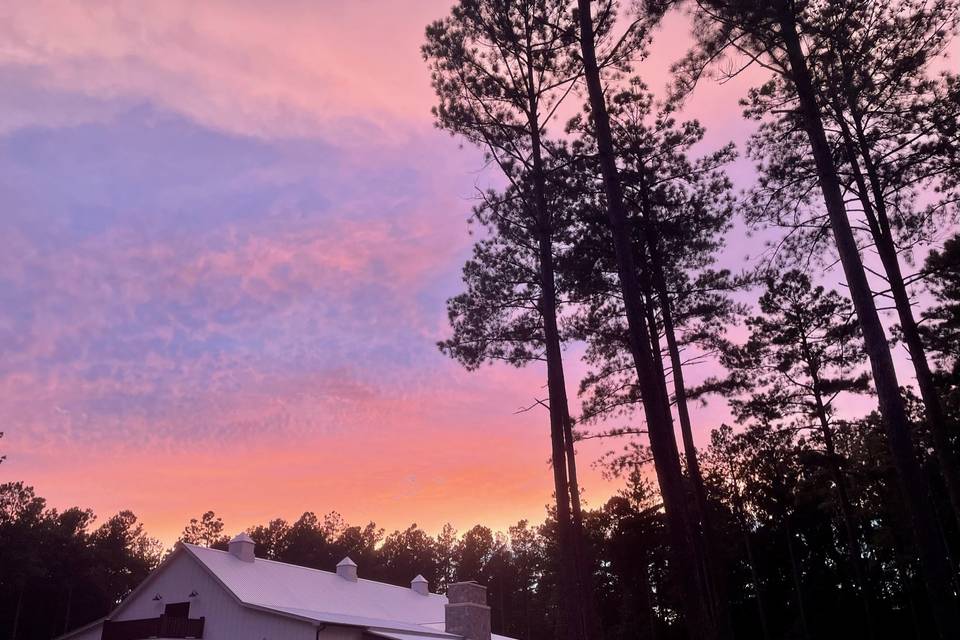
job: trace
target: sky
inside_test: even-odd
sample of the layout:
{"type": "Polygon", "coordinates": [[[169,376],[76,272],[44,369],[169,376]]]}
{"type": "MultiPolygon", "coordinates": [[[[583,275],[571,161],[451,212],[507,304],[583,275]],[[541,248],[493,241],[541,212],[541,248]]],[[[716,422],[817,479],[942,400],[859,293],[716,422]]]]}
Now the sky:
{"type": "MultiPolygon", "coordinates": [[[[544,412],[515,413],[543,394],[543,370],[493,366],[469,373],[439,353],[434,343],[448,335],[444,301],[459,290],[459,271],[472,243],[465,224],[476,188],[491,181],[478,153],[432,127],[430,78],[419,52],[425,25],[449,11],[447,0],[169,2],[0,3],[0,406],[1,481],[23,480],[56,507],[89,506],[103,519],[121,509],[133,509],[151,534],[171,544],[189,518],[213,508],[232,533],[276,517],[337,511],[352,523],[375,521],[389,530],[415,523],[432,532],[449,522],[462,531],[479,522],[503,530],[523,517],[538,523],[551,496],[548,426],[544,412]]],[[[687,109],[708,126],[707,148],[748,134],[735,101],[755,78],[747,75],[725,85],[706,84],[687,109]]],[[[642,69],[651,88],[664,86],[667,67],[689,43],[685,20],[672,16],[642,69]]],[[[618,489],[591,463],[616,443],[590,442],[578,450],[588,505],[597,506],[618,489]]],[[[697,408],[698,440],[726,413],[723,407],[697,408]]],[[[735,231],[726,259],[740,264],[756,243],[735,231]]],[[[739,183],[750,180],[750,164],[743,160],[731,169],[739,183]]],[[[568,360],[571,381],[584,373],[573,352],[568,360]]]]}

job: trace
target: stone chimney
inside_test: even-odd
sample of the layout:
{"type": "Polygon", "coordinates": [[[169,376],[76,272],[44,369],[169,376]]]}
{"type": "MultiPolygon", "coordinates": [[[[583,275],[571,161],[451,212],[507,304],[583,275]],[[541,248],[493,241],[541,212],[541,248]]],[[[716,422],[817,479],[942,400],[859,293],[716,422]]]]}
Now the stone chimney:
{"type": "Polygon", "coordinates": [[[486,587],[474,581],[456,583],[449,585],[447,592],[448,603],[445,607],[445,632],[463,636],[467,640],[491,640],[491,615],[490,608],[486,603],[486,587]]]}
{"type": "Polygon", "coordinates": [[[421,575],[417,575],[411,582],[411,589],[415,592],[421,595],[429,595],[429,585],[427,580],[421,575]]]}
{"type": "Polygon", "coordinates": [[[255,559],[255,543],[246,533],[242,532],[229,541],[229,552],[242,561],[252,563],[255,559]]]}
{"type": "Polygon", "coordinates": [[[336,567],[336,572],[338,576],[346,580],[354,582],[358,581],[357,565],[348,557],[346,557],[338,563],[336,567]]]}

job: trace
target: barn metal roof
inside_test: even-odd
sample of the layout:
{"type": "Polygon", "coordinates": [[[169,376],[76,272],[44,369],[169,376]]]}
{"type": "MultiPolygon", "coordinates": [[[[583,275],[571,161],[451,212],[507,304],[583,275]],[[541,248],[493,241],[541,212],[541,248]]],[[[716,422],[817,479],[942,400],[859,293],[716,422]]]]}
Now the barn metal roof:
{"type": "MultiPolygon", "coordinates": [[[[363,579],[352,581],[341,578],[336,573],[258,558],[251,562],[244,562],[231,553],[190,544],[180,544],[214,575],[218,580],[244,604],[256,608],[315,622],[365,627],[372,633],[397,640],[426,640],[430,638],[461,638],[443,631],[446,596],[433,593],[422,595],[409,588],[363,579]]],[[[502,636],[494,636],[503,640],[511,640],[502,636]]]]}

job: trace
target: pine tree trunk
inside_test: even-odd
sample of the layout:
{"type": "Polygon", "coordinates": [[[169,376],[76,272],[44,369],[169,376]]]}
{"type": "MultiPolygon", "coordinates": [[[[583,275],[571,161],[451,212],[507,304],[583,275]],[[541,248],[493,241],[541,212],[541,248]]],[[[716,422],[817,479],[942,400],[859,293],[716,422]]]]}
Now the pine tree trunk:
{"type": "Polygon", "coordinates": [[[860,552],[859,536],[847,487],[847,483],[839,464],[835,446],[832,427],[829,422],[825,405],[822,398],[820,378],[814,369],[806,342],[804,342],[803,349],[813,383],[813,391],[817,416],[825,446],[828,470],[836,487],[845,533],[845,544],[848,562],[854,574],[855,588],[859,590],[859,597],[863,610],[863,629],[866,637],[871,640],[876,636],[873,623],[870,599],[870,592],[860,552]]]}
{"type": "MultiPolygon", "coordinates": [[[[565,621],[565,637],[573,639],[583,639],[578,612],[580,607],[576,585],[574,547],[572,539],[569,491],[563,430],[563,415],[562,406],[565,402],[565,392],[555,313],[550,312],[553,297],[544,291],[541,302],[547,357],[549,407],[550,411],[551,451],[551,465],[553,469],[559,555],[559,569],[564,604],[562,608],[565,621]]],[[[548,280],[552,285],[552,274],[549,270],[550,260],[544,260],[541,255],[541,276],[544,286],[548,280]]],[[[541,247],[551,244],[541,240],[541,247]]]]}
{"type": "MultiPolygon", "coordinates": [[[[576,572],[577,565],[571,520],[569,481],[567,474],[566,450],[564,432],[568,411],[559,335],[556,314],[556,300],[551,237],[547,228],[541,228],[539,246],[541,297],[540,301],[547,366],[551,443],[551,464],[553,468],[559,554],[559,568],[563,599],[564,637],[574,640],[585,640],[581,609],[581,596],[578,592],[576,572]]],[[[537,201],[546,209],[542,188],[538,188],[537,201]]]]}
{"type": "Polygon", "coordinates": [[[19,627],[19,623],[22,610],[22,605],[24,596],[25,586],[21,584],[18,594],[17,601],[14,613],[10,638],[12,640],[17,640],[19,627]]]}
{"type": "Polygon", "coordinates": [[[716,638],[716,629],[709,615],[707,601],[698,580],[694,549],[694,533],[687,510],[681,469],[668,401],[656,379],[656,372],[647,331],[642,298],[631,248],[606,105],[595,50],[590,0],[578,0],[581,49],[593,120],[595,124],[600,164],[605,189],[608,217],[613,239],[630,336],[631,349],[638,377],[656,473],[671,536],[671,547],[680,584],[688,596],[685,609],[687,629],[691,637],[709,639],[716,638]]]}
{"type": "Polygon", "coordinates": [[[539,235],[539,251],[542,318],[548,374],[549,407],[551,427],[552,461],[557,507],[558,535],[561,563],[560,572],[565,594],[563,615],[567,621],[565,635],[572,640],[586,640],[597,635],[598,630],[591,627],[595,619],[592,590],[585,588],[585,567],[582,522],[576,474],[570,415],[563,368],[561,344],[557,318],[557,307],[551,217],[546,198],[546,177],[542,154],[542,149],[532,68],[528,65],[528,94],[535,205],[539,235]],[[576,506],[575,514],[571,514],[571,498],[576,506]]]}
{"type": "Polygon", "coordinates": [[[524,597],[524,623],[525,633],[524,640],[532,640],[532,617],[530,611],[530,594],[528,589],[524,589],[523,593],[524,597]]]}
{"type": "Polygon", "coordinates": [[[696,448],[692,434],[692,425],[687,404],[680,354],[676,339],[668,301],[661,303],[665,334],[673,375],[674,391],[688,476],[693,487],[695,512],[701,526],[704,572],[720,637],[733,638],[732,625],[727,602],[721,588],[721,581],[716,560],[717,536],[711,522],[708,499],[696,448]]]}
{"type": "Polygon", "coordinates": [[[786,527],[786,540],[788,551],[788,555],[791,567],[791,573],[795,591],[800,622],[801,624],[801,633],[804,640],[810,640],[810,635],[805,603],[803,595],[802,579],[793,541],[793,531],[790,522],[791,515],[789,514],[785,517],[786,527]]]}
{"type": "Polygon", "coordinates": [[[882,186],[863,127],[861,115],[854,99],[848,96],[848,103],[854,123],[857,143],[869,181],[873,198],[872,207],[865,203],[865,213],[894,301],[903,337],[912,361],[941,473],[944,479],[955,522],[960,526],[960,464],[954,454],[947,429],[947,422],[942,403],[931,372],[900,266],[896,247],[892,235],[882,186]]]}
{"type": "Polygon", "coordinates": [[[915,584],[916,571],[909,568],[910,563],[915,562],[906,554],[904,542],[900,534],[900,529],[881,514],[879,521],[890,530],[892,546],[892,557],[895,570],[899,580],[899,585],[902,589],[905,600],[910,613],[910,617],[916,638],[922,638],[929,625],[923,625],[918,614],[917,588],[915,584]]]}
{"type": "Polygon", "coordinates": [[[582,509],[576,465],[575,442],[573,432],[573,418],[568,414],[565,421],[564,425],[565,447],[568,471],[569,488],[571,500],[572,516],[572,521],[576,527],[582,528],[582,509]]]}
{"type": "Polygon", "coordinates": [[[755,556],[752,543],[749,537],[749,533],[743,528],[742,533],[746,550],[751,577],[757,591],[756,596],[756,601],[762,636],[763,640],[769,640],[771,636],[769,630],[768,618],[761,591],[761,584],[756,564],[755,556]]]}
{"type": "Polygon", "coordinates": [[[674,326],[671,302],[665,276],[664,262],[660,253],[657,216],[649,201],[645,180],[641,175],[641,200],[645,210],[647,247],[650,261],[650,275],[660,303],[661,319],[673,376],[674,394],[688,476],[692,486],[695,499],[695,514],[701,525],[704,571],[714,613],[723,636],[732,637],[732,625],[725,599],[721,594],[719,577],[715,560],[717,539],[710,520],[709,506],[698,455],[692,433],[692,422],[690,417],[683,374],[683,366],[674,326]]]}
{"type": "Polygon", "coordinates": [[[70,628],[70,623],[74,588],[72,584],[68,588],[67,599],[65,608],[64,621],[62,633],[66,633],[70,628]]]}
{"type": "Polygon", "coordinates": [[[579,484],[577,474],[575,444],[572,427],[573,421],[568,412],[565,422],[565,445],[568,473],[568,482],[571,501],[571,513],[572,535],[576,560],[577,576],[582,599],[581,605],[586,637],[600,639],[603,634],[595,603],[595,595],[592,566],[584,528],[579,484]]]}
{"type": "Polygon", "coordinates": [[[756,590],[756,599],[763,640],[770,640],[768,617],[763,600],[762,585],[756,563],[754,550],[747,525],[743,500],[737,488],[738,480],[733,462],[728,459],[727,464],[732,487],[731,491],[737,523],[741,531],[745,547],[752,580],[756,590]]]}
{"type": "Polygon", "coordinates": [[[790,7],[784,0],[777,0],[774,4],[791,70],[791,78],[796,88],[805,129],[808,135],[835,241],[854,305],[861,325],[889,445],[913,528],[915,549],[919,556],[926,586],[937,627],[942,638],[950,637],[957,630],[955,606],[951,595],[951,583],[945,550],[936,532],[933,513],[919,465],[914,455],[910,426],[884,330],[879,318],[847,215],[839,180],[824,129],[816,94],[790,7]]]}
{"type": "Polygon", "coordinates": [[[654,601],[654,596],[650,578],[648,564],[644,563],[640,572],[641,588],[644,595],[644,601],[649,623],[649,640],[656,640],[657,636],[658,619],[654,601]]]}
{"type": "MultiPolygon", "coordinates": [[[[702,530],[697,527],[697,502],[693,501],[694,514],[691,520],[694,538],[694,550],[701,589],[705,595],[710,616],[715,620],[719,621],[718,608],[718,599],[713,587],[711,567],[706,546],[706,540],[702,530]]],[[[669,396],[666,374],[663,364],[662,355],[663,351],[660,342],[660,331],[655,312],[655,303],[653,294],[647,282],[648,277],[643,277],[643,287],[648,328],[657,376],[657,380],[662,386],[662,393],[665,397],[669,396]]],[[[691,474],[688,467],[687,472],[688,480],[691,474]]],[[[718,636],[721,630],[718,624],[718,636]]]]}

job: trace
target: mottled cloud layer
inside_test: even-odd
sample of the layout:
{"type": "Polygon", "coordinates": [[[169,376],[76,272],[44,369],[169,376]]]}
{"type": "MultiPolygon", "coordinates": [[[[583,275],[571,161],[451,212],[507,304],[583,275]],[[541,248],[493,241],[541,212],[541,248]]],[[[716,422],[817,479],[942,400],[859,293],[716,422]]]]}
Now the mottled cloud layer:
{"type": "MultiPolygon", "coordinates": [[[[431,127],[429,77],[418,52],[425,24],[448,11],[448,0],[230,2],[9,2],[0,6],[0,415],[6,454],[0,479],[25,479],[58,506],[89,505],[102,514],[133,507],[155,535],[171,541],[187,518],[215,508],[234,530],[274,517],[335,509],[354,521],[373,519],[388,527],[489,524],[503,528],[522,517],[540,519],[551,494],[545,416],[514,411],[542,392],[542,371],[492,367],[470,375],[442,357],[433,344],[447,332],[443,301],[458,290],[459,268],[470,244],[464,223],[476,185],[490,180],[477,155],[431,127]]],[[[708,146],[715,147],[747,131],[735,102],[750,76],[722,86],[706,86],[689,110],[710,128],[708,146]]],[[[647,83],[657,89],[687,42],[684,20],[672,17],[645,67],[647,83]]],[[[590,502],[599,503],[613,490],[588,464],[606,444],[583,448],[582,464],[590,502]]],[[[734,173],[749,176],[749,163],[740,163],[734,173]]]]}
{"type": "Polygon", "coordinates": [[[414,521],[434,529],[449,520],[464,528],[479,520],[503,527],[523,516],[539,518],[550,495],[544,420],[534,413],[515,416],[513,411],[540,391],[540,372],[493,368],[471,376],[443,358],[433,345],[446,331],[443,300],[457,290],[459,266],[470,245],[464,223],[475,185],[490,178],[476,172],[479,157],[430,127],[430,84],[417,52],[424,24],[446,11],[446,2],[384,3],[204,3],[10,3],[0,10],[0,256],[0,416],[8,460],[0,471],[33,484],[56,505],[87,504],[102,514],[128,506],[140,513],[153,533],[170,540],[187,518],[212,507],[234,528],[312,508],[399,527],[414,521]]]}

